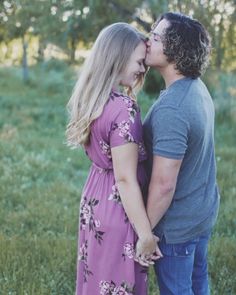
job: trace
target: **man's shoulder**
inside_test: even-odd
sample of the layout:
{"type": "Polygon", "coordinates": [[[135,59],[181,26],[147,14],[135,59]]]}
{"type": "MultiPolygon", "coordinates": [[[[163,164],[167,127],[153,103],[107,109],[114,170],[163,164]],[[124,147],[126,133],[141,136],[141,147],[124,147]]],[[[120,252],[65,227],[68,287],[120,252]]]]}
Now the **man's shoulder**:
{"type": "Polygon", "coordinates": [[[196,99],[195,101],[194,97],[199,97],[199,95],[203,95],[208,91],[205,85],[201,80],[200,78],[194,79],[188,78],[184,78],[184,79],[177,81],[174,83],[168,88],[160,93],[160,95],[157,101],[154,106],[155,111],[156,110],[166,108],[176,109],[176,110],[180,109],[181,110],[192,104],[196,104],[196,99]]]}

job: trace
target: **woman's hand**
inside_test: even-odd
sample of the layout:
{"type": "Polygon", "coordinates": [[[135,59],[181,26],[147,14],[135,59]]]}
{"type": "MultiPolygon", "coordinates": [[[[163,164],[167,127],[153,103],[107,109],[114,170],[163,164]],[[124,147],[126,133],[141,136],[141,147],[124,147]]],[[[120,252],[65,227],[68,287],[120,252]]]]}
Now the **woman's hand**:
{"type": "Polygon", "coordinates": [[[150,236],[143,238],[139,238],[136,244],[136,250],[135,261],[139,263],[143,266],[147,266],[147,267],[154,264],[154,261],[152,260],[156,260],[162,257],[164,257],[163,256],[159,248],[157,242],[158,244],[159,239],[158,237],[154,235],[150,235],[150,236]]]}

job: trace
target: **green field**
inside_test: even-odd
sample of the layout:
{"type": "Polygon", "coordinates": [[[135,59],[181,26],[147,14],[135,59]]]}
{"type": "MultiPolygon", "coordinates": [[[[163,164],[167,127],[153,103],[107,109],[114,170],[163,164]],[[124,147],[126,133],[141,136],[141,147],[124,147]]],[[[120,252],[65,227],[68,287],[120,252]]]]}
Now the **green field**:
{"type": "MultiPolygon", "coordinates": [[[[26,85],[22,84],[21,68],[1,68],[0,73],[0,222],[0,295],[67,295],[74,294],[75,285],[78,214],[80,195],[87,173],[89,163],[81,150],[70,150],[65,144],[66,111],[65,107],[73,86],[75,75],[71,68],[66,67],[63,63],[49,62],[30,69],[30,82],[26,85]]],[[[212,80],[209,86],[214,95],[217,112],[216,137],[216,150],[218,169],[218,178],[221,194],[221,204],[219,217],[210,243],[209,264],[212,289],[212,295],[236,295],[236,181],[236,125],[235,88],[233,75],[222,74],[217,76],[212,76],[212,80]]],[[[140,103],[144,115],[151,103],[150,98],[143,92],[140,96],[140,103]]],[[[150,295],[158,295],[152,272],[150,278],[150,295]]]]}

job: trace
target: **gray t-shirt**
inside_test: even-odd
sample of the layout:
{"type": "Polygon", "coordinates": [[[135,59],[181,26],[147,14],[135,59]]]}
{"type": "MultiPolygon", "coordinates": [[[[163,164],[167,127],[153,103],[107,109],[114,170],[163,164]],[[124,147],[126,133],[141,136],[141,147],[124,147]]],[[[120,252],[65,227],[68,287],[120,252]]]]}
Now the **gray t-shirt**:
{"type": "Polygon", "coordinates": [[[156,227],[155,232],[160,236],[164,235],[167,243],[180,243],[196,237],[200,234],[211,230],[216,220],[219,204],[219,195],[216,182],[216,170],[214,144],[214,108],[211,96],[203,82],[199,79],[183,78],[170,85],[166,90],[162,91],[159,98],[150,109],[144,121],[144,138],[149,156],[148,164],[148,170],[151,174],[153,154],[163,157],[173,159],[183,159],[177,180],[176,188],[172,202],[166,213],[156,227]]]}

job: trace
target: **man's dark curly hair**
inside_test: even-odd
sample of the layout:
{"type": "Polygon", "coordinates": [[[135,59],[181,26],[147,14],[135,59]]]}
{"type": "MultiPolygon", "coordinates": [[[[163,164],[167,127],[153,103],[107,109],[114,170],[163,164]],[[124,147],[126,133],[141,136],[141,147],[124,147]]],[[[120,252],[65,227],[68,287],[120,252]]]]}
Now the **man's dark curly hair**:
{"type": "Polygon", "coordinates": [[[169,12],[161,15],[160,17],[154,25],[155,26],[162,20],[164,19],[168,21],[170,25],[166,29],[161,39],[163,44],[163,52],[167,57],[167,61],[175,64],[178,71],[182,74],[187,77],[194,78],[201,76],[205,70],[208,65],[211,49],[211,40],[209,35],[207,31],[201,23],[194,19],[182,14],[169,12]]]}

